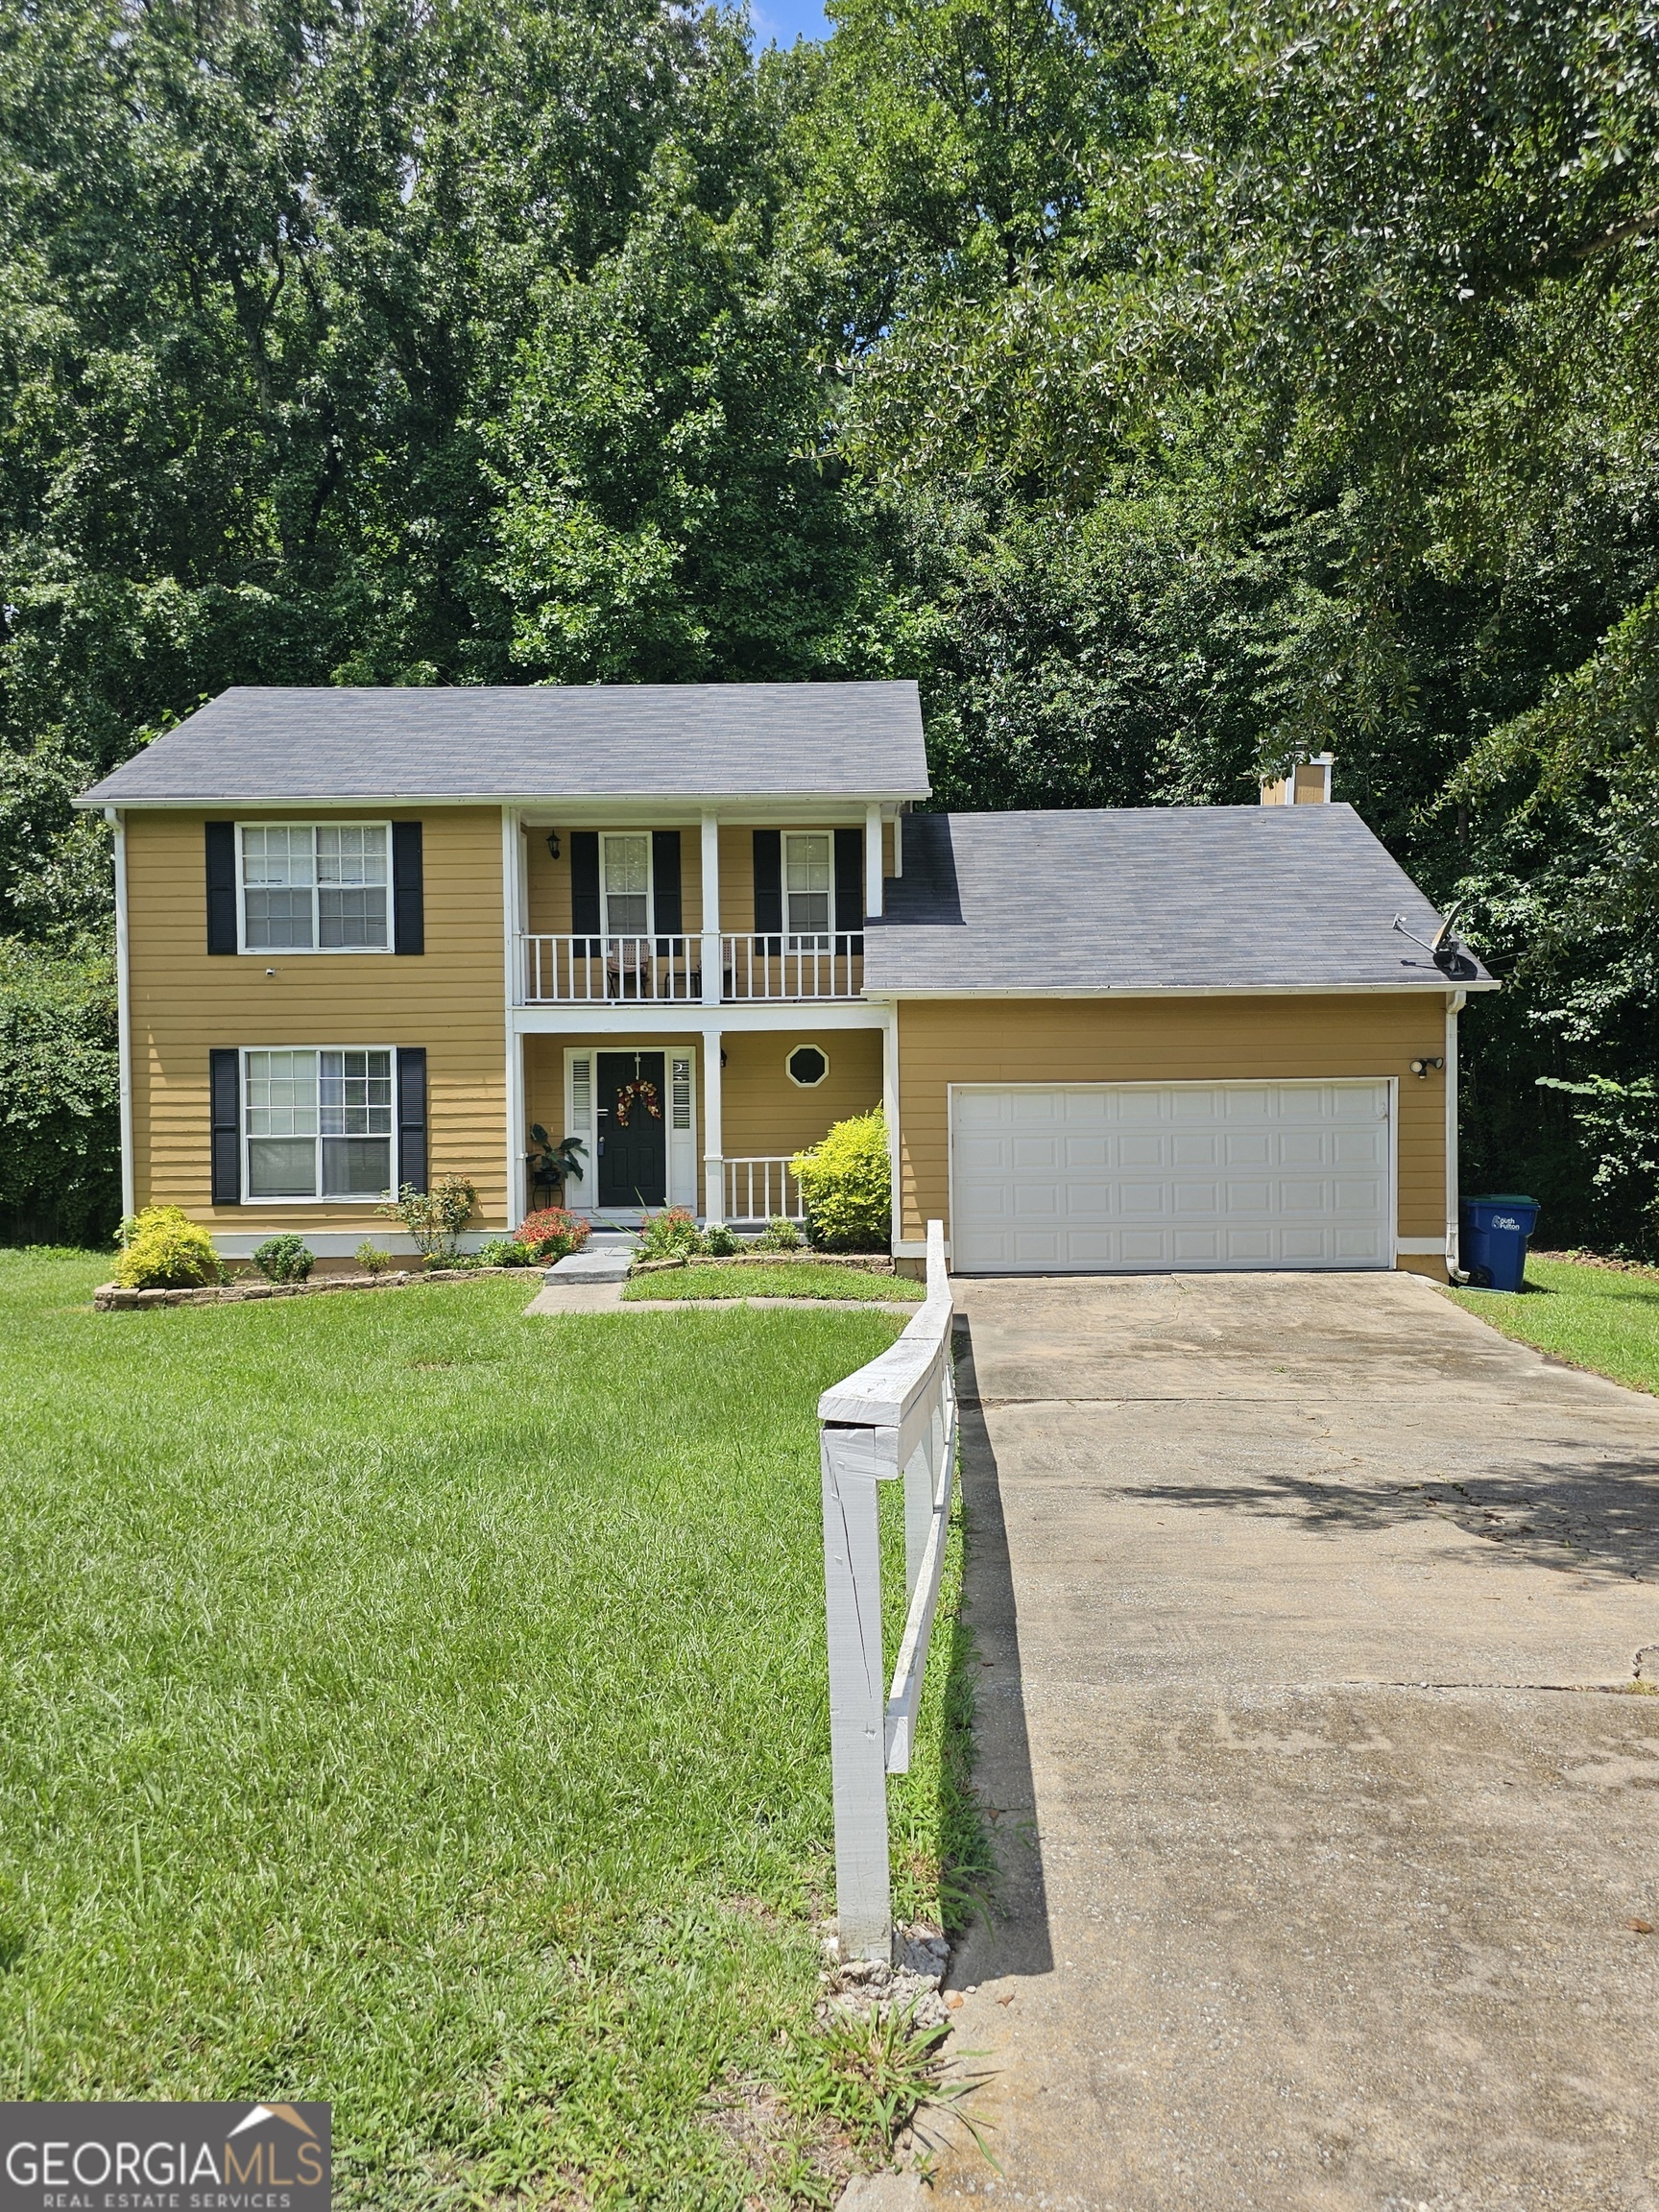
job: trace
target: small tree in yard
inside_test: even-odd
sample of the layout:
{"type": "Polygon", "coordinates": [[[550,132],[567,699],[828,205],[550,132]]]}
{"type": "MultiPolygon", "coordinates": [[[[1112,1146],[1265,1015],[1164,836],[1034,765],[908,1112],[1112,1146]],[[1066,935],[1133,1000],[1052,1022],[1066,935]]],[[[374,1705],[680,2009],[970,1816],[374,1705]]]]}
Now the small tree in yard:
{"type": "Polygon", "coordinates": [[[889,1244],[891,1224],[891,1167],[884,1113],[878,1110],[835,1123],[819,1144],[794,1158],[789,1165],[805,1198],[809,1242],[822,1249],[844,1251],[884,1251],[889,1244]]]}
{"type": "Polygon", "coordinates": [[[429,1191],[421,1191],[412,1184],[402,1185],[397,1201],[377,1209],[381,1214],[400,1219],[428,1265],[448,1263],[458,1256],[460,1236],[477,1202],[474,1187],[463,1177],[446,1175],[438,1179],[429,1191]]]}

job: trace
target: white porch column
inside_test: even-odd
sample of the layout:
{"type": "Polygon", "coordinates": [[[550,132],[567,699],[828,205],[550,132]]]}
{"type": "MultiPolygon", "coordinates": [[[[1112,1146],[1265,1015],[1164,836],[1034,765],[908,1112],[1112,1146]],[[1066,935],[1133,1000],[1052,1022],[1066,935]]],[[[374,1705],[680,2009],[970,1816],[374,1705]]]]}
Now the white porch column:
{"type": "Polygon", "coordinates": [[[724,1220],[724,1174],[723,1170],[721,1032],[717,1026],[706,1025],[702,1031],[705,1220],[710,1225],[724,1220]]]}
{"type": "Polygon", "coordinates": [[[512,1231],[527,1212],[527,1177],[522,1040],[515,1025],[515,1010],[521,998],[522,931],[525,912],[525,868],[521,827],[516,809],[502,808],[502,873],[505,1009],[506,1230],[512,1231]]]}
{"type": "Polygon", "coordinates": [[[705,1005],[719,1005],[721,993],[721,966],[718,819],[712,812],[704,812],[701,821],[701,883],[702,887],[701,946],[702,1000],[705,1005]]]}
{"type": "Polygon", "coordinates": [[[896,1253],[902,1237],[902,1188],[900,1144],[898,1005],[891,1001],[886,1005],[883,1031],[883,1111],[889,1149],[890,1170],[890,1249],[896,1253]]]}
{"type": "Polygon", "coordinates": [[[868,805],[865,839],[865,887],[864,907],[867,918],[879,918],[883,911],[882,813],[879,802],[868,805]]]}

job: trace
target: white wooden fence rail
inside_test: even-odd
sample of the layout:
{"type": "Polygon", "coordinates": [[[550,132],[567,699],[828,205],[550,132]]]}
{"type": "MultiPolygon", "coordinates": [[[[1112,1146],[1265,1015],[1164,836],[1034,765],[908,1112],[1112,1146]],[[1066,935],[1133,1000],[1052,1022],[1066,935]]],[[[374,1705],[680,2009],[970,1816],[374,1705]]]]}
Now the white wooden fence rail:
{"type": "Polygon", "coordinates": [[[769,1222],[780,1217],[802,1222],[805,1217],[805,1204],[799,1183],[790,1169],[790,1156],[729,1158],[723,1164],[726,1182],[726,1220],[745,1222],[757,1220],[769,1222]]]}
{"type": "Polygon", "coordinates": [[[838,1930],[841,1956],[887,1960],[891,1950],[891,1901],[886,1775],[907,1770],[940,1581],[952,1497],[957,1423],[950,1353],[951,1303],[941,1222],[927,1224],[927,1297],[896,1343],[864,1367],[823,1393],[819,1404],[825,1551],[838,1930]],[[883,1652],[878,1482],[904,1478],[905,1561],[908,1612],[890,1686],[883,1652]]]}
{"type": "Polygon", "coordinates": [[[522,1002],[526,1004],[605,1002],[616,1000],[670,1000],[687,1004],[701,999],[700,939],[682,935],[525,935],[519,940],[523,950],[522,1002]]]}

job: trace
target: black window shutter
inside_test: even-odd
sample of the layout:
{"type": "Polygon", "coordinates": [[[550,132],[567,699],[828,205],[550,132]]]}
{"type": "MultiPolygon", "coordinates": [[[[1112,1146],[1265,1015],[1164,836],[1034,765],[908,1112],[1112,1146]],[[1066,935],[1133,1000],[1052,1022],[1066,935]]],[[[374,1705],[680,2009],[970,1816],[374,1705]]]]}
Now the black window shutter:
{"type": "MultiPolygon", "coordinates": [[[[834,833],[834,926],[836,931],[856,934],[862,931],[864,920],[863,899],[864,831],[856,829],[837,829],[834,833]]],[[[862,952],[861,939],[850,948],[854,954],[862,952]]]]}
{"type": "Polygon", "coordinates": [[[421,821],[392,823],[393,903],[393,947],[397,954],[421,954],[424,950],[423,911],[423,840],[421,821]]]}
{"type": "Polygon", "coordinates": [[[577,935],[598,935],[602,929],[600,904],[599,848],[597,831],[578,831],[570,833],[571,918],[572,932],[577,935]]]}
{"type": "Polygon", "coordinates": [[[210,1110],[210,1175],[211,1202],[215,1205],[241,1204],[240,1055],[236,1049],[210,1049],[209,1056],[210,1110]]]}
{"type": "Polygon", "coordinates": [[[681,835],[679,830],[654,830],[652,839],[654,921],[656,930],[664,935],[680,935],[683,930],[681,835]]]}
{"type": "Polygon", "coordinates": [[[781,833],[775,830],[756,830],[753,836],[755,929],[757,934],[782,931],[783,910],[781,873],[781,833]]]}
{"type": "Polygon", "coordinates": [[[399,1189],[406,1184],[424,1193],[428,1184],[427,1082],[427,1053],[425,1048],[399,1047],[397,1053],[397,1164],[396,1179],[399,1189]]]}
{"type": "Polygon", "coordinates": [[[204,824],[207,950],[210,955],[236,954],[238,948],[235,830],[233,821],[208,821],[204,824]]]}

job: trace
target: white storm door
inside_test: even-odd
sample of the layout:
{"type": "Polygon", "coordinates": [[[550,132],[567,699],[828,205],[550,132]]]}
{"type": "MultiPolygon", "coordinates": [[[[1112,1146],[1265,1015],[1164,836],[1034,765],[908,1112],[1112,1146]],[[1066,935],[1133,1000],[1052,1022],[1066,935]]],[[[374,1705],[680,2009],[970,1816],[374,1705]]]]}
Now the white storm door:
{"type": "Polygon", "coordinates": [[[1385,1080],[1036,1086],[951,1086],[951,1265],[956,1272],[1039,1272],[1383,1268],[1393,1264],[1393,1177],[1390,1083],[1385,1080]]]}

